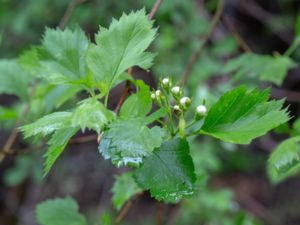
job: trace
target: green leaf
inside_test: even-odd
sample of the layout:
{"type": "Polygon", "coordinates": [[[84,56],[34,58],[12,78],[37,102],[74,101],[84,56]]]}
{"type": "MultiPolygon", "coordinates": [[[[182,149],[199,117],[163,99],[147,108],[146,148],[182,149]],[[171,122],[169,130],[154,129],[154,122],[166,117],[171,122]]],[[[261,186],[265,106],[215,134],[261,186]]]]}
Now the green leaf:
{"type": "Polygon", "coordinates": [[[20,99],[24,100],[28,100],[29,96],[29,84],[32,78],[31,77],[27,72],[23,70],[17,62],[13,60],[1,60],[0,63],[0,93],[10,94],[18,96],[20,99]]]}
{"type": "Polygon", "coordinates": [[[81,87],[72,85],[58,85],[60,86],[55,85],[49,92],[46,96],[43,96],[44,99],[46,104],[46,112],[50,112],[58,108],[68,101],[72,99],[76,99],[76,97],[77,93],[81,91],[83,89],[81,87]]]}
{"type": "Polygon", "coordinates": [[[300,133],[300,118],[298,118],[293,124],[293,128],[299,135],[300,133]]]}
{"type": "Polygon", "coordinates": [[[299,13],[296,20],[296,25],[295,29],[297,37],[298,36],[300,36],[300,13],[299,13]]]}
{"type": "Polygon", "coordinates": [[[125,101],[120,110],[120,117],[125,118],[129,118],[142,117],[147,115],[150,111],[152,107],[152,101],[149,86],[144,83],[143,81],[139,80],[136,83],[139,89],[137,93],[132,95],[125,101]]]}
{"type": "Polygon", "coordinates": [[[252,53],[245,53],[237,58],[232,60],[223,68],[223,72],[226,73],[235,72],[235,77],[238,78],[252,78],[250,77],[258,78],[263,81],[271,82],[277,85],[281,85],[289,69],[294,68],[296,64],[292,60],[292,59],[286,56],[278,56],[260,55],[252,53]]]}
{"type": "Polygon", "coordinates": [[[299,163],[293,167],[289,170],[283,173],[279,173],[277,169],[273,166],[270,164],[268,164],[267,171],[268,176],[272,184],[277,184],[284,181],[285,180],[289,178],[299,174],[300,172],[300,163],[299,163]]]}
{"type": "Polygon", "coordinates": [[[134,177],[139,186],[143,189],[150,190],[151,196],[156,198],[157,200],[176,201],[183,197],[191,196],[194,192],[193,185],[196,180],[196,176],[194,172],[194,167],[192,159],[189,153],[189,146],[186,140],[178,138],[165,142],[158,148],[154,150],[153,154],[145,159],[141,167],[134,172],[134,177]]]}
{"type": "Polygon", "coordinates": [[[145,156],[149,156],[155,147],[160,147],[162,140],[162,130],[158,127],[154,127],[150,129],[146,126],[143,118],[134,119],[118,120],[113,122],[108,126],[108,130],[104,132],[99,146],[99,150],[102,154],[105,159],[111,159],[113,164],[119,167],[125,165],[136,166],[140,164],[145,156]]]}
{"type": "Polygon", "coordinates": [[[73,31],[69,29],[62,30],[58,29],[51,29],[47,28],[42,42],[44,48],[48,55],[48,57],[41,62],[43,69],[43,76],[49,80],[53,83],[57,84],[66,83],[73,84],[88,83],[88,72],[86,64],[86,56],[89,46],[89,41],[82,30],[78,28],[73,31]]]}
{"type": "Polygon", "coordinates": [[[132,176],[132,172],[128,172],[116,177],[116,180],[112,189],[113,195],[112,199],[114,206],[117,210],[120,210],[124,204],[126,202],[131,198],[138,193],[142,192],[142,190],[136,183],[132,176]]]}
{"type": "Polygon", "coordinates": [[[70,139],[79,129],[80,128],[72,127],[70,128],[63,129],[61,130],[57,130],[52,136],[48,143],[49,147],[45,155],[46,160],[45,163],[44,172],[44,176],[47,175],[50,170],[57,159],[61,154],[65,148],[68,143],[70,139]]]}
{"type": "Polygon", "coordinates": [[[43,117],[39,119],[35,122],[21,127],[20,129],[24,134],[25,138],[27,138],[36,135],[41,134],[45,136],[54,132],[57,130],[68,128],[71,126],[71,122],[72,114],[71,112],[57,112],[50,114],[43,117]]]}
{"type": "Polygon", "coordinates": [[[72,198],[68,197],[63,199],[62,198],[52,199],[53,200],[48,200],[39,204],[38,205],[36,211],[37,221],[42,225],[87,225],[87,222],[85,217],[81,214],[78,211],[79,208],[77,203],[72,199],[72,198]]]}
{"type": "Polygon", "coordinates": [[[18,117],[18,113],[17,111],[13,109],[7,108],[0,106],[0,121],[3,120],[7,120],[16,119],[18,117]]]}
{"type": "Polygon", "coordinates": [[[100,102],[95,99],[91,98],[90,98],[81,102],[80,104],[75,110],[72,117],[72,126],[76,127],[79,126],[84,131],[86,128],[94,130],[99,133],[102,129],[105,124],[106,124],[114,118],[114,113],[105,108],[105,106],[100,102]]]}
{"type": "Polygon", "coordinates": [[[256,138],[265,134],[270,130],[288,121],[289,117],[286,109],[282,109],[283,101],[267,101],[269,97],[269,90],[265,90],[261,92],[255,89],[249,92],[244,85],[224,94],[214,106],[210,109],[202,127],[200,133],[209,135],[227,142],[242,144],[246,144],[250,143],[252,139],[256,138]]]}
{"type": "Polygon", "coordinates": [[[134,66],[138,66],[144,69],[147,69],[151,66],[154,55],[145,51],[153,40],[156,33],[156,29],[152,29],[153,22],[149,21],[144,10],[139,10],[141,11],[133,12],[127,15],[123,14],[119,20],[113,20],[109,28],[107,29],[100,26],[100,30],[96,36],[96,45],[91,46],[88,53],[87,60],[88,65],[92,72],[97,83],[100,83],[100,88],[102,92],[107,93],[111,87],[113,87],[120,76],[124,72],[129,68],[134,66]]]}
{"type": "Polygon", "coordinates": [[[290,138],[282,142],[272,153],[268,161],[268,163],[270,167],[274,167],[276,169],[278,174],[285,173],[292,169],[300,164],[300,136],[295,136],[297,137],[290,138]]]}

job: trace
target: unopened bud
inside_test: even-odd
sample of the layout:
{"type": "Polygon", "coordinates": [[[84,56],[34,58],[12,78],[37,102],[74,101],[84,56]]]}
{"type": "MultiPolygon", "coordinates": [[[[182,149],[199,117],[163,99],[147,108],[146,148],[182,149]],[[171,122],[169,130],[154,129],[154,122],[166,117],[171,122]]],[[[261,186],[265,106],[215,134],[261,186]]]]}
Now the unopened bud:
{"type": "Polygon", "coordinates": [[[168,86],[170,84],[170,80],[168,78],[164,78],[162,81],[162,84],[166,86],[168,86]]]}
{"type": "Polygon", "coordinates": [[[188,97],[184,97],[180,99],[180,103],[182,107],[183,105],[183,108],[186,108],[190,106],[191,102],[190,98],[188,97]]]}
{"type": "Polygon", "coordinates": [[[152,93],[151,95],[151,99],[154,100],[156,99],[156,97],[155,93],[152,93]]]}
{"type": "Polygon", "coordinates": [[[176,95],[180,94],[180,87],[178,86],[174,86],[171,90],[172,94],[176,95]]]}
{"type": "Polygon", "coordinates": [[[161,95],[161,91],[160,90],[156,90],[155,93],[156,97],[162,96],[161,95]]]}
{"type": "Polygon", "coordinates": [[[206,106],[202,105],[199,105],[196,109],[197,114],[201,116],[205,116],[207,112],[207,110],[206,106]]]}

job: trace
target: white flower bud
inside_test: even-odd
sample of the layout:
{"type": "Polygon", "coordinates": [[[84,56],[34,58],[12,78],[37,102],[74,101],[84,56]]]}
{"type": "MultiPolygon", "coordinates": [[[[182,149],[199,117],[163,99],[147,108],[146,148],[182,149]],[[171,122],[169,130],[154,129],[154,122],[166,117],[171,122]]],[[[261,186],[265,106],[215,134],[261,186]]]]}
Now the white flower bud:
{"type": "Polygon", "coordinates": [[[174,110],[179,111],[180,111],[180,109],[179,105],[174,105],[173,108],[174,110]]]}
{"type": "Polygon", "coordinates": [[[156,99],[156,97],[155,93],[152,93],[151,95],[151,99],[154,100],[156,99]]]}
{"type": "Polygon", "coordinates": [[[162,96],[161,95],[161,91],[160,90],[156,90],[155,93],[156,97],[162,96]]]}
{"type": "Polygon", "coordinates": [[[180,104],[185,107],[189,106],[191,102],[190,98],[188,97],[184,97],[180,99],[180,104]]]}
{"type": "Polygon", "coordinates": [[[199,105],[196,109],[197,114],[201,116],[202,116],[206,115],[207,111],[207,108],[203,105],[199,105]]]}
{"type": "Polygon", "coordinates": [[[178,95],[180,92],[180,87],[178,86],[174,86],[171,90],[171,91],[174,95],[178,95]]]}
{"type": "Polygon", "coordinates": [[[162,84],[166,86],[169,85],[170,82],[168,78],[164,78],[162,81],[162,84]]]}

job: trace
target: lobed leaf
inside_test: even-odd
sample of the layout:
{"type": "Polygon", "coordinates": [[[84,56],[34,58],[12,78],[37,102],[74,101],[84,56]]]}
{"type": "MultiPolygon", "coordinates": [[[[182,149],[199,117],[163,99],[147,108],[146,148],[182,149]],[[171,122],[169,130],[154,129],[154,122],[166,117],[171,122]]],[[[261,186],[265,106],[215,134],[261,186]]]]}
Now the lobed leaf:
{"type": "Polygon", "coordinates": [[[76,134],[76,132],[80,129],[77,127],[69,127],[71,128],[60,129],[62,130],[57,130],[52,136],[48,143],[49,147],[45,155],[46,161],[45,160],[44,171],[44,176],[47,175],[50,170],[55,162],[61,154],[65,148],[69,141],[72,136],[76,134]]]}
{"type": "Polygon", "coordinates": [[[75,84],[84,84],[89,85],[89,76],[88,70],[86,64],[86,57],[89,46],[89,41],[82,30],[80,28],[76,28],[73,32],[69,29],[62,30],[58,29],[51,29],[47,28],[42,42],[44,50],[48,54],[45,58],[41,63],[43,76],[55,84],[75,84]]]}
{"type": "Polygon", "coordinates": [[[72,112],[55,112],[47,115],[30,124],[23,126],[19,129],[24,133],[25,138],[41,134],[45,136],[54,132],[57,130],[69,128],[71,125],[72,112]]]}
{"type": "Polygon", "coordinates": [[[223,70],[225,74],[226,73],[234,72],[236,78],[249,78],[251,77],[258,78],[263,81],[271,82],[277,85],[281,85],[289,69],[294,68],[296,64],[292,59],[286,56],[275,56],[275,57],[267,55],[262,55],[251,53],[245,53],[237,58],[229,61],[223,70]]]}
{"type": "Polygon", "coordinates": [[[99,133],[105,124],[106,124],[114,118],[114,113],[107,109],[105,107],[103,104],[95,99],[90,98],[81,102],[80,104],[75,110],[72,117],[72,126],[76,127],[79,126],[84,131],[86,128],[94,130],[99,133]]]}
{"type": "Polygon", "coordinates": [[[144,69],[147,69],[151,66],[154,55],[145,51],[153,40],[157,30],[152,28],[153,22],[149,21],[144,10],[138,10],[140,11],[133,12],[127,15],[123,14],[119,20],[113,20],[108,29],[100,27],[100,30],[96,36],[96,45],[92,45],[88,51],[87,60],[88,65],[92,72],[95,80],[99,85],[102,92],[107,93],[110,88],[113,87],[123,72],[134,66],[138,66],[144,69]]]}
{"type": "Polygon", "coordinates": [[[113,164],[119,167],[125,165],[136,166],[140,164],[145,156],[149,156],[155,147],[160,147],[162,140],[162,130],[158,127],[148,128],[143,118],[139,118],[135,119],[117,120],[108,125],[108,130],[104,132],[99,146],[99,150],[102,154],[105,159],[111,159],[113,164]]]}
{"type": "Polygon", "coordinates": [[[142,166],[135,171],[134,177],[139,186],[143,189],[150,190],[151,196],[159,200],[172,201],[176,201],[183,197],[190,196],[194,193],[193,185],[196,180],[196,176],[194,172],[194,167],[192,159],[189,153],[189,146],[187,140],[177,138],[165,142],[158,148],[156,148],[150,156],[145,158],[142,166]]]}
{"type": "Polygon", "coordinates": [[[246,86],[242,86],[226,93],[220,98],[218,102],[214,104],[208,114],[205,118],[203,126],[201,128],[200,133],[212,136],[227,142],[242,144],[249,144],[253,139],[265,134],[270,130],[288,121],[289,117],[286,109],[282,109],[283,101],[267,101],[269,97],[269,90],[265,90],[261,92],[255,89],[251,91],[247,91],[246,86]]]}
{"type": "Polygon", "coordinates": [[[83,215],[78,212],[78,205],[72,198],[68,197],[63,199],[62,198],[52,199],[53,200],[48,200],[39,204],[38,205],[36,211],[37,221],[42,225],[87,225],[87,223],[86,219],[83,215]]]}

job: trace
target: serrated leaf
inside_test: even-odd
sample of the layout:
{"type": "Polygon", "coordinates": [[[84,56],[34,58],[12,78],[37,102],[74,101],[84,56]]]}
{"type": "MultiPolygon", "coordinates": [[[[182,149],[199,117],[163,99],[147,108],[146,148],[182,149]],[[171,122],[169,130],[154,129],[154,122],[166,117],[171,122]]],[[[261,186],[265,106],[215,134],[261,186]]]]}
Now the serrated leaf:
{"type": "Polygon", "coordinates": [[[143,81],[139,80],[136,82],[138,89],[139,89],[137,93],[132,95],[126,99],[120,110],[120,117],[125,118],[129,118],[142,117],[147,115],[150,111],[152,107],[152,101],[149,86],[144,83],[143,81]]]}
{"type": "Polygon", "coordinates": [[[78,205],[72,198],[68,197],[63,199],[62,198],[52,199],[53,200],[48,200],[39,204],[38,205],[36,211],[37,220],[40,225],[87,225],[87,223],[86,219],[83,215],[79,213],[78,209],[79,209],[78,205]]]}
{"type": "Polygon", "coordinates": [[[79,84],[83,83],[86,85],[88,85],[89,76],[86,64],[86,56],[89,45],[89,42],[83,31],[79,27],[73,31],[69,29],[62,30],[58,29],[51,29],[47,28],[42,42],[43,47],[49,56],[41,62],[43,68],[42,72],[44,77],[52,82],[52,83],[57,84],[65,83],[70,84],[79,84]]]}
{"type": "Polygon", "coordinates": [[[149,21],[144,10],[138,10],[140,11],[133,12],[127,15],[123,14],[119,20],[113,20],[108,29],[101,27],[99,32],[96,36],[96,45],[91,46],[88,53],[87,60],[88,65],[92,72],[97,83],[100,83],[100,88],[102,92],[107,93],[110,88],[114,86],[121,74],[131,67],[138,66],[144,69],[147,69],[151,66],[154,55],[145,51],[153,40],[157,30],[152,28],[153,21],[149,21]]]}
{"type": "Polygon", "coordinates": [[[235,78],[249,78],[254,77],[258,78],[263,81],[271,82],[277,85],[281,85],[289,69],[295,67],[295,62],[290,58],[286,56],[276,56],[262,55],[251,53],[245,53],[235,59],[230,60],[228,64],[223,68],[223,72],[226,73],[235,72],[235,78]]]}
{"type": "Polygon", "coordinates": [[[149,156],[155,147],[159,147],[162,141],[162,130],[158,127],[148,128],[143,118],[134,119],[118,120],[113,122],[108,126],[108,130],[104,132],[99,146],[99,150],[105,159],[111,159],[113,164],[119,167],[125,165],[136,166],[140,164],[145,156],[149,156]]]}
{"type": "Polygon", "coordinates": [[[18,96],[20,99],[24,100],[28,100],[29,96],[29,84],[32,78],[27,72],[23,70],[17,62],[13,60],[1,60],[0,63],[0,93],[10,94],[18,96]]]}
{"type": "Polygon", "coordinates": [[[153,154],[145,159],[141,167],[134,172],[134,177],[139,186],[143,189],[150,190],[151,196],[159,200],[172,201],[176,201],[183,197],[191,196],[194,192],[193,185],[196,179],[196,176],[194,172],[194,167],[192,159],[189,153],[189,146],[186,140],[177,138],[163,143],[160,147],[154,150],[153,154]]]}
{"type": "Polygon", "coordinates": [[[81,128],[84,132],[85,128],[92,129],[100,133],[102,127],[114,118],[114,113],[105,108],[105,106],[100,102],[95,99],[90,98],[81,102],[80,104],[75,110],[72,117],[72,126],[76,127],[77,126],[81,127],[81,128]]]}
{"type": "Polygon", "coordinates": [[[300,164],[300,136],[295,136],[297,137],[290,138],[282,142],[272,153],[268,161],[269,166],[273,166],[276,169],[279,174],[281,173],[285,173],[291,169],[299,164],[300,164]]]}
{"type": "Polygon", "coordinates": [[[265,90],[261,92],[255,89],[249,92],[244,85],[224,94],[217,103],[212,106],[205,118],[204,123],[199,133],[210,135],[226,142],[241,144],[249,144],[253,139],[265,134],[270,130],[288,121],[289,117],[286,109],[282,109],[283,101],[268,101],[269,95],[269,90],[265,90]]]}
{"type": "Polygon", "coordinates": [[[24,134],[25,138],[31,137],[32,136],[41,134],[45,136],[54,132],[57,130],[68,128],[71,126],[71,122],[72,114],[71,112],[57,112],[50,114],[43,117],[39,119],[35,122],[21,127],[20,129],[24,134]]]}
{"type": "Polygon", "coordinates": [[[124,204],[126,202],[131,198],[138,193],[142,192],[142,190],[136,183],[132,176],[132,172],[123,173],[123,174],[119,176],[114,177],[116,178],[114,185],[112,189],[113,195],[112,199],[114,206],[117,210],[120,210],[124,204]]]}
{"type": "Polygon", "coordinates": [[[48,143],[49,147],[45,155],[46,161],[45,160],[44,171],[44,176],[47,175],[50,170],[57,159],[61,154],[65,148],[69,141],[72,136],[76,134],[76,132],[80,129],[77,127],[71,127],[65,129],[57,130],[52,136],[48,143]]]}

